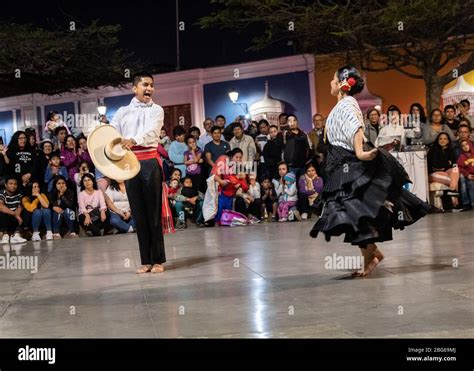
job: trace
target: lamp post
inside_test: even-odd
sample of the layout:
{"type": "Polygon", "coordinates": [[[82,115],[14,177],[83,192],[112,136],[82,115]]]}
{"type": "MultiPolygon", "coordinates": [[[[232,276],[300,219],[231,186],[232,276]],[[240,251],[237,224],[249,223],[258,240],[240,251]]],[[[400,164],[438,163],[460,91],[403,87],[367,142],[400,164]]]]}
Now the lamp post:
{"type": "Polygon", "coordinates": [[[230,101],[231,100],[233,104],[236,104],[240,106],[244,110],[245,116],[246,119],[250,118],[250,115],[248,113],[248,106],[247,104],[242,102],[238,102],[239,93],[234,89],[233,89],[228,93],[230,101]]]}

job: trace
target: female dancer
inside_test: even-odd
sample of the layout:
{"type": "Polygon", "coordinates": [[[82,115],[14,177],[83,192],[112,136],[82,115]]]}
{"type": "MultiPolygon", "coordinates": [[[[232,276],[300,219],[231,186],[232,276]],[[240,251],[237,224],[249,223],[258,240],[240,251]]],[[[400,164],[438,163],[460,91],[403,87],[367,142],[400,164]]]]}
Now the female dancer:
{"type": "Polygon", "coordinates": [[[345,233],[344,242],[359,246],[365,265],[360,271],[353,273],[353,277],[363,277],[369,274],[385,256],[375,243],[392,240],[392,228],[401,229],[413,223],[428,213],[430,206],[402,187],[410,181],[407,174],[401,164],[385,150],[375,148],[365,140],[363,117],[354,95],[362,91],[364,83],[359,72],[352,66],[346,66],[339,69],[331,82],[331,94],[338,97],[338,102],[327,118],[326,129],[326,136],[329,146],[326,168],[328,180],[324,186],[322,194],[323,210],[320,218],[311,230],[310,235],[315,238],[319,232],[323,232],[328,242],[332,236],[338,236],[345,233]]]}

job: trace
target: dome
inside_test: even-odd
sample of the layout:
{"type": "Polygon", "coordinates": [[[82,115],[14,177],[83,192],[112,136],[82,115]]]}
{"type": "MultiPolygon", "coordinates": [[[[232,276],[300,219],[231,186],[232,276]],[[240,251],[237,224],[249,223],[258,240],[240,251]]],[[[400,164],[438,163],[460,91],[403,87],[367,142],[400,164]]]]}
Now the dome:
{"type": "Polygon", "coordinates": [[[284,112],[285,106],[281,101],[272,98],[269,94],[269,86],[268,81],[265,81],[265,94],[262,100],[255,103],[250,106],[249,111],[251,116],[262,114],[271,113],[277,113],[279,114],[284,112]]]}

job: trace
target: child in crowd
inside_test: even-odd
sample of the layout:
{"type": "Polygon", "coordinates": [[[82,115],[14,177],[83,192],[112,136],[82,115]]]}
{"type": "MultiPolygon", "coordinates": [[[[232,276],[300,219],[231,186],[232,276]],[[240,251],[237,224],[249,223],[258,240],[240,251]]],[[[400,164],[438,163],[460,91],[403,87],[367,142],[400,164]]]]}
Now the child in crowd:
{"type": "Polygon", "coordinates": [[[166,151],[168,151],[171,143],[171,140],[167,134],[166,129],[164,128],[162,128],[160,132],[159,142],[166,151]]]}
{"type": "Polygon", "coordinates": [[[460,145],[461,149],[461,153],[457,161],[457,163],[459,170],[462,175],[461,182],[465,183],[460,185],[465,194],[465,198],[463,204],[465,210],[473,209],[472,208],[474,205],[474,149],[470,140],[461,140],[460,145]]]}
{"type": "Polygon", "coordinates": [[[65,166],[61,166],[61,156],[59,152],[53,152],[50,156],[49,164],[46,169],[44,177],[44,181],[47,186],[48,193],[52,191],[53,184],[53,180],[56,175],[63,175],[67,180],[68,176],[68,172],[65,166]]]}
{"type": "Polygon", "coordinates": [[[248,192],[244,192],[241,188],[237,191],[236,195],[241,197],[244,201],[244,205],[237,198],[235,206],[236,211],[241,212],[242,214],[250,216],[251,215],[260,220],[261,220],[262,216],[262,202],[261,198],[260,185],[256,179],[256,174],[253,173],[248,176],[249,180],[248,192]]]}
{"type": "Polygon", "coordinates": [[[168,198],[170,203],[173,207],[175,204],[175,198],[180,188],[180,182],[176,179],[172,179],[169,181],[168,198]]]}
{"type": "Polygon", "coordinates": [[[183,178],[182,185],[175,198],[176,202],[174,206],[178,217],[178,222],[176,225],[176,229],[182,229],[186,228],[186,213],[189,215],[194,215],[197,226],[203,226],[204,221],[202,211],[203,202],[204,198],[203,196],[194,185],[191,177],[187,176],[183,178]]]}
{"type": "Polygon", "coordinates": [[[264,218],[270,221],[276,221],[277,217],[275,216],[277,215],[278,197],[276,193],[272,183],[269,177],[262,178],[261,189],[261,199],[263,203],[263,208],[264,208],[263,212],[264,218]]]}
{"type": "Polygon", "coordinates": [[[288,220],[292,221],[296,217],[299,221],[301,218],[298,212],[295,208],[298,199],[297,195],[296,176],[292,173],[288,173],[288,165],[285,163],[279,163],[278,170],[280,176],[280,180],[274,180],[275,191],[278,197],[278,213],[280,222],[284,222],[288,220]]]}
{"type": "Polygon", "coordinates": [[[301,212],[301,216],[302,220],[306,220],[311,209],[315,204],[315,202],[319,195],[322,191],[323,187],[323,179],[318,176],[315,166],[312,164],[308,164],[305,170],[305,174],[300,177],[298,183],[299,194],[298,195],[298,208],[301,212]]]}
{"type": "Polygon", "coordinates": [[[67,126],[61,119],[61,116],[57,113],[59,112],[51,111],[48,115],[48,119],[46,123],[45,124],[45,128],[44,137],[48,139],[53,139],[55,131],[60,127],[62,127],[66,128],[68,134],[70,134],[69,128],[67,126]]]}

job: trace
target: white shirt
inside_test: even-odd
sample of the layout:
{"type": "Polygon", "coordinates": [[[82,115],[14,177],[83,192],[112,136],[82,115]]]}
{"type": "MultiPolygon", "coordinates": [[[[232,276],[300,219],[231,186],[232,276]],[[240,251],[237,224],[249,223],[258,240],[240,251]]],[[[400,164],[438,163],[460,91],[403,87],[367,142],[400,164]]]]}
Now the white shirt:
{"type": "Polygon", "coordinates": [[[134,139],[137,145],[147,147],[157,148],[160,140],[160,131],[163,125],[164,116],[164,112],[163,108],[152,101],[147,104],[140,102],[135,96],[128,106],[120,107],[114,116],[110,124],[115,127],[124,138],[130,139],[134,139]]]}
{"type": "Polygon", "coordinates": [[[404,146],[406,142],[405,135],[405,129],[403,125],[395,124],[390,124],[384,126],[380,131],[378,136],[374,144],[375,146],[384,145],[393,141],[392,137],[400,137],[401,143],[404,146]]]}
{"type": "Polygon", "coordinates": [[[363,115],[355,98],[351,96],[346,96],[339,101],[328,116],[326,123],[327,138],[332,146],[339,146],[351,151],[354,151],[353,139],[359,128],[364,129],[363,115]]]}
{"type": "Polygon", "coordinates": [[[109,186],[105,192],[110,199],[118,209],[122,211],[127,212],[131,210],[130,207],[127,194],[126,192],[124,193],[118,190],[116,190],[109,186]]]}

